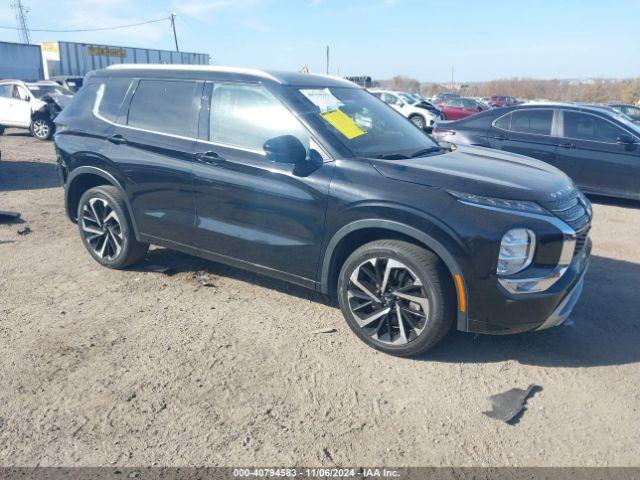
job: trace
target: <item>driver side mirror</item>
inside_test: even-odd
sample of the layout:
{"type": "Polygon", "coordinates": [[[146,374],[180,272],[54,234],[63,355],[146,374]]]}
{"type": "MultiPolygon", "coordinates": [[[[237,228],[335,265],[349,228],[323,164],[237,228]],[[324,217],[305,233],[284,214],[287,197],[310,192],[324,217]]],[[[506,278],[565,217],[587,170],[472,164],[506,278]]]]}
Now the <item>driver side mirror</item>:
{"type": "Polygon", "coordinates": [[[297,164],[305,161],[307,155],[305,147],[299,139],[292,135],[284,135],[269,139],[264,143],[263,148],[266,154],[266,158],[272,162],[297,164]]]}
{"type": "Polygon", "coordinates": [[[617,138],[617,143],[624,145],[633,145],[637,143],[636,139],[634,138],[630,135],[622,135],[617,138]]]}

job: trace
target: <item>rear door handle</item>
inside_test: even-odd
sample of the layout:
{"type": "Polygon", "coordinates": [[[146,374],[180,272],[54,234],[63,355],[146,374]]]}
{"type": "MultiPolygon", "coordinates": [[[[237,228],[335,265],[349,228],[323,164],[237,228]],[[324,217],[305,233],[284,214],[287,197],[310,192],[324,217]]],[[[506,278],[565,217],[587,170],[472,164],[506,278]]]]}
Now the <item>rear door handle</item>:
{"type": "Polygon", "coordinates": [[[224,162],[226,160],[215,152],[211,151],[205,151],[207,152],[202,152],[194,154],[194,158],[199,162],[212,165],[218,165],[224,162]]]}
{"type": "Polygon", "coordinates": [[[563,143],[559,144],[560,147],[568,149],[575,149],[576,147],[576,145],[572,143],[563,143]]]}
{"type": "Polygon", "coordinates": [[[116,134],[111,136],[107,138],[108,141],[114,144],[123,144],[127,143],[127,139],[121,135],[120,134],[116,134]]]}

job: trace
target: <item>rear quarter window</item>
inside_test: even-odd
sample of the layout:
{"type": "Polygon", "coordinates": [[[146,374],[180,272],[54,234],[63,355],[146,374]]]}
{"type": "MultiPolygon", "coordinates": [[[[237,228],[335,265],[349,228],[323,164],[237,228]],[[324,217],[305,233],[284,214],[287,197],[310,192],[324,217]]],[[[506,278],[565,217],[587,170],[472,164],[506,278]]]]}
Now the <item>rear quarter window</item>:
{"type": "Polygon", "coordinates": [[[117,122],[122,103],[132,82],[132,79],[126,78],[107,78],[102,84],[102,97],[98,109],[98,113],[103,117],[113,122],[117,122]]]}

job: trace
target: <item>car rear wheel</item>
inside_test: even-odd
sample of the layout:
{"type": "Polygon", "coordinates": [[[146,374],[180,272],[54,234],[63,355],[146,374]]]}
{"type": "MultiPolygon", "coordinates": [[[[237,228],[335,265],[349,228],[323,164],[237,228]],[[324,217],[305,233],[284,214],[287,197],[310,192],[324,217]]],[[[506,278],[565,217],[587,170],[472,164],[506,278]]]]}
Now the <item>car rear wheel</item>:
{"type": "Polygon", "coordinates": [[[382,240],[369,243],[357,249],[347,260],[341,270],[338,283],[338,297],[340,306],[347,323],[357,336],[370,346],[386,353],[399,356],[418,355],[428,350],[441,340],[453,324],[456,302],[448,271],[439,258],[432,252],[413,244],[395,240],[382,240]]]}
{"type": "Polygon", "coordinates": [[[426,124],[424,119],[422,116],[418,115],[414,115],[410,117],[410,121],[417,127],[421,129],[424,129],[426,124]]]}
{"type": "Polygon", "coordinates": [[[40,140],[46,140],[50,139],[54,132],[54,124],[48,118],[42,117],[38,117],[33,119],[30,127],[30,130],[33,136],[40,140]]]}
{"type": "Polygon", "coordinates": [[[82,195],[79,203],[77,217],[80,234],[84,245],[95,260],[102,265],[110,268],[119,269],[141,261],[146,256],[149,244],[138,242],[135,236],[125,203],[120,192],[116,187],[109,185],[102,185],[90,189],[82,195]]]}

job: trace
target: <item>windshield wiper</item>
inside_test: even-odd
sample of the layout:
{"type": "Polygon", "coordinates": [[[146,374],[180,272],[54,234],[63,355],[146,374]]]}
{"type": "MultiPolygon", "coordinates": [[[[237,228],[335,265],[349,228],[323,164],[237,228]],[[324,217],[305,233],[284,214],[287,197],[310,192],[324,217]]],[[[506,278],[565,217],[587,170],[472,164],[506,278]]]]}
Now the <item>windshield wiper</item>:
{"type": "Polygon", "coordinates": [[[409,158],[413,158],[421,156],[426,154],[431,153],[437,152],[442,150],[441,147],[430,147],[415,152],[411,154],[409,158]]]}
{"type": "Polygon", "coordinates": [[[389,160],[407,159],[411,158],[407,156],[402,154],[398,154],[394,153],[395,154],[386,154],[376,155],[374,158],[389,160]]]}

